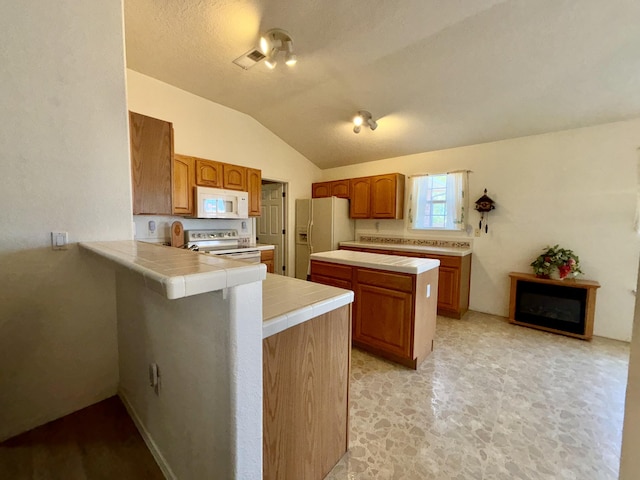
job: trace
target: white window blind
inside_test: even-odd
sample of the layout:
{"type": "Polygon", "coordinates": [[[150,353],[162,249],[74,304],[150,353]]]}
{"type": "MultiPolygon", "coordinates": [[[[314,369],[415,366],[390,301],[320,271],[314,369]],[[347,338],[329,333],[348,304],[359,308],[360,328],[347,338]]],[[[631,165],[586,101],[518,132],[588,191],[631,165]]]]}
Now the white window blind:
{"type": "Polygon", "coordinates": [[[468,171],[461,171],[441,174],[433,174],[413,176],[410,180],[410,199],[409,220],[413,229],[454,230],[462,230],[466,229],[468,204],[467,200],[468,180],[468,171]]]}

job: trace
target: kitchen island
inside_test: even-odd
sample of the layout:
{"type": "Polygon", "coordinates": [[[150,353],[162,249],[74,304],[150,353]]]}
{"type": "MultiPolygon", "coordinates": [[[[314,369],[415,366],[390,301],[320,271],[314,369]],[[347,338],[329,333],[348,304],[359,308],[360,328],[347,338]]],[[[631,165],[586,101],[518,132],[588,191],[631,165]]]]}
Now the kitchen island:
{"type": "Polygon", "coordinates": [[[120,376],[119,393],[139,430],[167,478],[185,480],[206,478],[261,479],[270,459],[276,461],[275,479],[285,464],[309,464],[299,477],[277,477],[320,479],[325,475],[306,475],[337,461],[346,449],[346,440],[338,438],[337,432],[346,437],[349,358],[348,336],[352,293],[322,286],[301,296],[301,285],[288,285],[288,290],[297,294],[287,303],[283,282],[267,278],[266,267],[173,248],[133,241],[80,243],[82,249],[114,263],[120,376]],[[300,447],[295,453],[306,455],[311,444],[316,450],[334,452],[335,460],[318,460],[315,456],[293,458],[272,435],[295,439],[300,447]],[[282,422],[283,412],[314,412],[305,425],[282,422]],[[326,361],[332,347],[340,351],[339,362],[326,361]],[[332,437],[326,439],[321,432],[327,424],[332,437]],[[303,349],[295,342],[306,338],[303,349]],[[312,372],[302,378],[298,372],[312,372]],[[339,333],[339,343],[331,343],[339,333]],[[340,411],[336,420],[333,407],[340,411]],[[328,384],[334,390],[323,391],[328,384]],[[263,417],[266,427],[263,439],[263,417]]]}
{"type": "Polygon", "coordinates": [[[467,311],[469,306],[472,251],[469,241],[438,241],[436,245],[422,244],[432,241],[416,239],[388,238],[381,244],[379,237],[373,238],[377,241],[357,241],[341,242],[339,248],[347,250],[403,256],[435,259],[440,261],[439,274],[439,283],[437,309],[439,315],[460,319],[467,311]]]}
{"type": "Polygon", "coordinates": [[[416,369],[432,351],[435,334],[438,284],[439,260],[342,250],[311,254],[311,281],[352,290],[355,294],[353,309],[352,340],[353,345],[409,367],[416,369]]]}

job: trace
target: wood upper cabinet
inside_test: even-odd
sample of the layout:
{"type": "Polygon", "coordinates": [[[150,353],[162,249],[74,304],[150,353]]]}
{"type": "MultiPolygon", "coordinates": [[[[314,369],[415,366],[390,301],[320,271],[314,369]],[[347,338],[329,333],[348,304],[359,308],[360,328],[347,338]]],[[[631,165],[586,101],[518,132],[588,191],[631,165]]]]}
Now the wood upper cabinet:
{"type": "Polygon", "coordinates": [[[249,205],[249,216],[260,216],[261,214],[262,181],[261,176],[261,170],[249,168],[246,169],[247,175],[247,181],[249,205]]]}
{"type": "Polygon", "coordinates": [[[402,219],[404,206],[404,175],[398,174],[386,174],[371,177],[371,218],[377,218],[402,219]]]}
{"type": "Polygon", "coordinates": [[[223,164],[221,163],[209,160],[197,158],[195,162],[196,176],[196,185],[215,188],[223,188],[223,164]]]}
{"type": "Polygon", "coordinates": [[[223,164],[223,188],[232,190],[247,191],[247,171],[246,167],[228,164],[223,164]]]}
{"type": "Polygon", "coordinates": [[[330,181],[331,195],[336,197],[350,199],[350,182],[349,178],[344,180],[330,181]]]}
{"type": "Polygon", "coordinates": [[[351,194],[350,209],[350,218],[371,218],[371,177],[363,177],[363,178],[350,179],[350,190],[351,194]]]}
{"type": "Polygon", "coordinates": [[[322,198],[334,196],[349,199],[350,197],[350,182],[349,178],[344,180],[337,180],[335,181],[312,183],[312,198],[322,198]]]}
{"type": "Polygon", "coordinates": [[[331,196],[331,182],[321,182],[317,183],[312,183],[312,198],[323,198],[331,196]]]}
{"type": "Polygon", "coordinates": [[[195,171],[196,159],[193,157],[175,154],[173,164],[173,213],[179,215],[194,215],[194,197],[195,171]]]}
{"type": "Polygon", "coordinates": [[[357,178],[314,183],[312,183],[312,198],[320,198],[333,196],[350,199],[350,217],[356,219],[376,218],[383,219],[403,219],[405,176],[397,173],[357,178]]]}
{"type": "Polygon", "coordinates": [[[170,215],[172,211],[172,180],[171,176],[173,152],[173,128],[171,123],[129,111],[131,165],[132,171],[133,214],[159,214],[170,215]]]}

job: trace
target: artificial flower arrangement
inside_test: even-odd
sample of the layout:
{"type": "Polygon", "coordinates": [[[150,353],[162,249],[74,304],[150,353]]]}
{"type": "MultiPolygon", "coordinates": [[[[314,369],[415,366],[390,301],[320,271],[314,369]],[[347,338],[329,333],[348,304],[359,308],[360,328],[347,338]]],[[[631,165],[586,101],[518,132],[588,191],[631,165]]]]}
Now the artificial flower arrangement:
{"type": "Polygon", "coordinates": [[[545,251],[531,263],[537,277],[549,278],[557,269],[560,279],[569,278],[574,278],[578,275],[583,273],[580,268],[579,262],[579,258],[572,250],[561,248],[557,245],[550,247],[546,247],[545,251]]]}

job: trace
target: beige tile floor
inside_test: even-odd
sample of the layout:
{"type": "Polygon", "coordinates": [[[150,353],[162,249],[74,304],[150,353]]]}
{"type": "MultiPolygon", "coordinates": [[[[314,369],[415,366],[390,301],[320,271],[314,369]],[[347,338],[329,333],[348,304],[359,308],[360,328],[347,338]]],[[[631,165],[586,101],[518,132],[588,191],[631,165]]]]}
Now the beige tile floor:
{"type": "Polygon", "coordinates": [[[504,318],[469,311],[461,321],[438,317],[435,351],[415,372],[354,349],[352,362],[350,451],[327,476],[327,480],[378,479],[426,480],[467,479],[553,479],[600,480],[617,479],[629,352],[627,343],[598,338],[588,342],[507,324],[504,318]]]}

